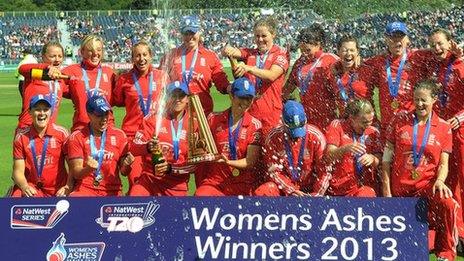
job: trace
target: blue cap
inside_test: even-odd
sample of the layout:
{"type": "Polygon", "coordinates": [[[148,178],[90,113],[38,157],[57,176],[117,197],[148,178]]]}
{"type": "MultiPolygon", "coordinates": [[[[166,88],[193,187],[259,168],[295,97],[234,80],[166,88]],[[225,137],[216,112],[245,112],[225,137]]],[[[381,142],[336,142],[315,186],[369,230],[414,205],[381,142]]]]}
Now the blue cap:
{"type": "Polygon", "coordinates": [[[255,97],[256,93],[256,91],[254,86],[246,77],[236,78],[235,80],[232,84],[231,88],[231,92],[234,96],[239,97],[251,97],[251,98],[255,97]]]}
{"type": "Polygon", "coordinates": [[[407,27],[405,23],[397,21],[391,23],[389,23],[386,28],[386,35],[391,36],[396,32],[400,32],[406,35],[408,35],[407,27]]]}
{"type": "Polygon", "coordinates": [[[184,16],[182,19],[181,24],[180,22],[181,33],[185,33],[189,32],[196,33],[200,30],[200,21],[198,17],[199,16],[184,16]]]}
{"type": "Polygon", "coordinates": [[[291,136],[295,138],[300,137],[304,137],[306,133],[305,125],[307,120],[307,118],[302,104],[293,100],[289,100],[284,104],[283,113],[283,119],[284,123],[290,131],[291,136]]]}
{"type": "Polygon", "coordinates": [[[182,91],[187,95],[189,94],[189,89],[187,84],[183,82],[178,81],[174,81],[167,85],[167,91],[168,95],[173,94],[171,93],[178,89],[182,91]]]}
{"type": "Polygon", "coordinates": [[[111,111],[111,107],[107,101],[104,97],[98,95],[94,95],[89,98],[86,103],[86,109],[88,113],[91,113],[101,117],[102,116],[111,111]]]}
{"type": "Polygon", "coordinates": [[[45,102],[49,108],[50,106],[51,108],[50,96],[48,95],[39,94],[32,97],[29,104],[29,109],[31,109],[35,107],[39,102],[45,102]]]}

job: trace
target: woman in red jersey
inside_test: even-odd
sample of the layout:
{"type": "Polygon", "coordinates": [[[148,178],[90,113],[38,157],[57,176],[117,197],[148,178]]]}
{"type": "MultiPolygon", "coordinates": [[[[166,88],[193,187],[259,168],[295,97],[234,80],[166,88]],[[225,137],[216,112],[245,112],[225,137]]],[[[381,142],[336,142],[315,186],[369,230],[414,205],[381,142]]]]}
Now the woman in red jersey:
{"type": "Polygon", "coordinates": [[[285,74],[289,67],[289,63],[286,50],[273,43],[277,35],[277,26],[276,22],[272,17],[259,19],[254,25],[254,38],[257,48],[238,48],[227,46],[223,49],[223,55],[242,60],[246,63],[239,63],[236,67],[233,72],[236,77],[245,77],[249,79],[254,83],[256,90],[256,97],[249,110],[250,114],[261,121],[263,125],[263,132],[266,133],[279,123],[282,109],[282,103],[281,99],[283,86],[285,78],[285,74]]]}
{"type": "MultiPolygon", "coordinates": [[[[87,35],[82,41],[79,51],[82,57],[81,63],[71,65],[63,69],[64,74],[72,77],[67,83],[69,87],[69,93],[65,97],[71,99],[75,108],[73,119],[72,131],[79,129],[85,128],[89,122],[88,115],[86,111],[86,102],[92,95],[99,95],[104,97],[111,105],[113,87],[115,83],[115,75],[110,67],[102,65],[104,52],[103,39],[95,35],[87,35]]],[[[114,124],[114,118],[111,111],[108,118],[110,126],[114,124]]]]}
{"type": "Polygon", "coordinates": [[[435,245],[435,253],[439,260],[454,260],[456,253],[456,209],[459,205],[452,198],[452,192],[445,183],[448,175],[448,161],[452,148],[452,136],[450,124],[440,118],[432,109],[438,98],[439,87],[436,82],[426,80],[418,83],[414,89],[414,111],[403,111],[395,116],[387,130],[386,136],[387,142],[384,152],[382,163],[382,169],[383,195],[389,197],[425,197],[428,203],[429,224],[436,230],[435,245]]]}
{"type": "MultiPolygon", "coordinates": [[[[117,106],[125,106],[126,114],[123,120],[121,129],[125,132],[130,143],[134,138],[136,133],[144,117],[156,113],[159,105],[163,86],[166,80],[162,72],[152,66],[152,51],[147,42],[138,42],[132,48],[132,58],[133,68],[129,72],[122,74],[118,79],[113,94],[113,104],[117,106]]],[[[128,177],[131,188],[142,172],[141,158],[136,156],[131,172],[128,177]]]]}

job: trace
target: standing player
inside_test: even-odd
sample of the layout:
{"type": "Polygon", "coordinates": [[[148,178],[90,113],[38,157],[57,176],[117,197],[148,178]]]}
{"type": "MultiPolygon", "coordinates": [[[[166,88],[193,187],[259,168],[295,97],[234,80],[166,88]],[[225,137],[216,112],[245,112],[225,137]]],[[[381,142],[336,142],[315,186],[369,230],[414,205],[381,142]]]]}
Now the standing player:
{"type": "Polygon", "coordinates": [[[429,224],[436,230],[435,245],[435,254],[439,260],[455,260],[456,252],[456,209],[458,205],[452,198],[452,192],[445,184],[448,173],[448,161],[452,148],[452,141],[451,126],[431,110],[438,99],[439,87],[437,83],[430,81],[424,81],[417,84],[414,91],[414,99],[415,111],[409,112],[405,111],[396,115],[387,130],[386,136],[387,142],[384,152],[382,166],[383,192],[384,196],[411,197],[425,197],[429,207],[429,224]]]}
{"type": "Polygon", "coordinates": [[[255,88],[251,82],[246,78],[242,77],[235,80],[232,85],[231,90],[231,108],[219,113],[212,113],[208,118],[209,125],[212,131],[213,137],[218,148],[222,154],[222,158],[218,162],[212,163],[205,163],[204,170],[208,170],[208,173],[197,189],[194,195],[201,196],[217,196],[252,195],[257,183],[258,178],[256,173],[255,166],[260,156],[262,135],[261,130],[261,122],[252,116],[247,111],[251,104],[256,93],[255,88]]]}
{"type": "Polygon", "coordinates": [[[435,57],[435,66],[430,66],[431,74],[435,75],[443,87],[438,97],[438,101],[440,116],[449,122],[453,130],[453,152],[451,155],[450,173],[448,177],[447,182],[453,192],[453,196],[460,205],[457,221],[461,242],[464,242],[464,213],[462,209],[464,197],[464,100],[464,64],[461,58],[462,52],[457,46],[456,42],[454,42],[449,32],[440,28],[432,31],[429,38],[431,49],[435,57]]]}
{"type": "Polygon", "coordinates": [[[263,151],[265,160],[268,167],[267,177],[269,181],[258,187],[255,191],[256,196],[277,196],[281,195],[304,196],[310,195],[323,196],[329,184],[330,174],[326,172],[325,165],[323,161],[323,157],[326,146],[326,141],[323,135],[318,128],[307,123],[306,116],[302,105],[296,101],[290,100],[284,104],[282,116],[283,123],[271,130],[266,140],[263,151]]]}
{"type": "MultiPolygon", "coordinates": [[[[323,79],[325,79],[324,83],[329,91],[334,95],[338,117],[342,118],[344,114],[344,110],[348,102],[355,99],[360,99],[371,100],[373,92],[372,88],[369,88],[368,80],[369,73],[365,70],[369,69],[365,66],[361,66],[361,58],[359,54],[359,46],[357,38],[347,35],[340,38],[337,45],[338,53],[340,60],[330,65],[325,71],[326,75],[323,79]]],[[[318,79],[322,79],[319,76],[318,79]]]]}
{"type": "Polygon", "coordinates": [[[327,194],[337,196],[375,197],[378,190],[377,167],[380,163],[381,151],[380,132],[372,125],[374,117],[374,110],[371,104],[367,100],[355,99],[348,103],[345,112],[345,119],[341,120],[334,120],[327,128],[326,134],[327,144],[327,149],[326,154],[328,159],[332,164],[332,178],[328,189],[327,194]]]}
{"type": "MultiPolygon", "coordinates": [[[[160,96],[162,92],[163,85],[166,79],[161,71],[152,66],[152,51],[147,42],[138,42],[132,48],[132,57],[133,69],[128,72],[123,74],[118,79],[113,94],[113,103],[117,106],[124,106],[127,111],[122,123],[122,129],[128,137],[129,143],[133,140],[138,129],[142,122],[143,118],[150,114],[156,113],[160,100],[160,96]]],[[[130,188],[140,176],[142,169],[142,162],[140,157],[136,157],[132,165],[132,169],[128,176],[129,183],[130,188]]]]}
{"type": "Polygon", "coordinates": [[[227,90],[229,83],[221,62],[216,54],[210,50],[204,47],[201,43],[201,34],[200,21],[197,16],[187,16],[182,18],[180,31],[182,35],[182,45],[173,49],[163,57],[160,63],[160,68],[168,74],[168,82],[180,81],[187,84],[189,92],[198,95],[207,116],[213,110],[213,101],[210,93],[210,89],[213,83],[221,94],[227,94],[227,90]]]}
{"type": "Polygon", "coordinates": [[[69,195],[74,196],[122,196],[122,185],[119,173],[127,174],[130,170],[130,165],[133,160],[132,154],[127,153],[127,138],[123,131],[114,127],[109,125],[109,116],[111,112],[111,108],[108,102],[102,96],[94,95],[89,98],[86,103],[86,111],[91,122],[83,128],[73,132],[69,138],[68,145],[69,170],[71,175],[75,178],[76,182],[74,191],[69,195]]]}
{"type": "Polygon", "coordinates": [[[42,51],[42,63],[36,63],[24,64],[19,67],[18,71],[24,78],[22,107],[22,111],[19,117],[18,127],[19,129],[29,127],[32,122],[31,114],[28,108],[31,98],[37,95],[47,95],[51,98],[52,110],[51,108],[50,122],[55,123],[62,97],[62,96],[67,94],[68,89],[63,80],[51,80],[45,81],[41,79],[33,79],[35,71],[42,72],[52,79],[59,78],[61,74],[60,69],[63,59],[63,49],[60,43],[50,42],[43,46],[42,51]]]}
{"type": "Polygon", "coordinates": [[[318,24],[313,24],[309,27],[301,30],[297,40],[301,51],[301,56],[295,63],[283,91],[283,98],[288,99],[293,91],[298,87],[300,95],[301,101],[304,107],[306,115],[311,115],[311,122],[316,125],[319,129],[323,130],[332,120],[336,118],[335,110],[333,105],[334,95],[330,92],[325,83],[325,69],[339,59],[334,55],[323,51],[324,46],[326,41],[326,37],[323,28],[318,24]]]}
{"type": "Polygon", "coordinates": [[[410,43],[406,24],[399,22],[392,22],[387,25],[385,35],[387,49],[387,53],[375,56],[365,61],[365,65],[370,73],[369,79],[371,79],[369,88],[373,89],[379,87],[380,118],[381,124],[381,135],[384,136],[384,132],[393,116],[398,112],[402,110],[411,110],[414,108],[412,99],[413,95],[413,86],[426,75],[425,70],[426,66],[424,62],[425,56],[424,51],[412,50],[407,49],[410,43]]]}
{"type": "MultiPolygon", "coordinates": [[[[80,129],[86,128],[89,121],[88,115],[86,111],[86,102],[91,96],[96,95],[102,96],[111,103],[112,94],[115,78],[113,71],[110,67],[101,65],[104,53],[103,50],[103,39],[95,35],[87,35],[82,41],[79,51],[82,57],[81,63],[71,65],[63,69],[63,73],[73,77],[68,81],[69,89],[69,95],[64,96],[71,99],[73,103],[75,111],[73,117],[72,131],[80,129]]],[[[112,112],[109,111],[108,124],[113,125],[114,120],[112,112]]]]}
{"type": "Polygon", "coordinates": [[[254,83],[257,95],[249,110],[250,114],[261,121],[263,126],[263,132],[266,133],[272,128],[276,126],[279,122],[282,109],[281,95],[285,78],[285,74],[289,66],[288,56],[286,50],[274,44],[274,41],[277,35],[277,26],[276,22],[272,17],[259,19],[254,25],[254,38],[257,48],[243,48],[239,49],[227,45],[223,50],[223,54],[226,56],[239,59],[245,61],[245,63],[239,63],[236,67],[233,72],[236,77],[246,77],[254,83]]]}
{"type": "Polygon", "coordinates": [[[185,82],[176,81],[166,86],[167,98],[166,109],[162,116],[161,125],[157,126],[157,114],[144,118],[140,127],[131,146],[131,151],[134,156],[141,156],[143,163],[143,171],[141,176],[129,192],[129,196],[187,196],[187,184],[191,172],[195,171],[195,166],[191,165],[187,165],[188,149],[188,140],[187,132],[189,120],[189,114],[187,109],[189,88],[185,82]],[[152,162],[152,153],[154,153],[157,147],[161,149],[164,159],[159,162],[152,162]]]}
{"type": "Polygon", "coordinates": [[[68,132],[65,128],[51,123],[50,118],[52,105],[49,97],[41,95],[36,95],[30,100],[29,111],[32,121],[31,126],[18,132],[13,144],[13,151],[14,163],[12,176],[15,184],[11,196],[16,197],[33,197],[56,196],[67,196],[73,188],[73,179],[67,172],[65,167],[66,149],[66,141],[68,137],[68,132]]]}

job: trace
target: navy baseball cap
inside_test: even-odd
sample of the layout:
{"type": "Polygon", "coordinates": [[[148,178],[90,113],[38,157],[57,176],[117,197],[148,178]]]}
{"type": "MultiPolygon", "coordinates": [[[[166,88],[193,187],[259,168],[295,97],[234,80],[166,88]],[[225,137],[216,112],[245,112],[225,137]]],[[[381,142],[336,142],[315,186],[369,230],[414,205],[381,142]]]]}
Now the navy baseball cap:
{"type": "Polygon", "coordinates": [[[301,103],[293,100],[289,100],[284,104],[283,113],[283,122],[288,128],[292,137],[295,138],[300,138],[305,136],[306,132],[305,126],[307,119],[304,109],[301,103]]]}
{"type": "Polygon", "coordinates": [[[386,35],[391,36],[396,32],[400,32],[406,35],[408,35],[408,32],[406,24],[402,22],[396,21],[388,24],[386,28],[386,35]]]}
{"type": "Polygon", "coordinates": [[[256,96],[256,91],[254,86],[248,79],[244,77],[240,77],[233,82],[231,88],[231,92],[234,96],[242,98],[243,97],[248,97],[252,98],[256,96]]]}
{"type": "Polygon", "coordinates": [[[199,16],[184,16],[181,21],[180,25],[181,31],[181,33],[185,33],[189,32],[196,33],[200,30],[200,21],[198,17],[199,16]]]}
{"type": "Polygon", "coordinates": [[[105,115],[109,112],[111,111],[111,107],[107,101],[104,97],[98,95],[94,95],[89,98],[86,103],[86,109],[88,113],[91,113],[100,117],[105,115]]]}
{"type": "Polygon", "coordinates": [[[35,107],[39,102],[44,102],[49,107],[51,107],[50,96],[48,95],[39,94],[32,97],[29,104],[29,109],[31,109],[35,107]]]}
{"type": "Polygon", "coordinates": [[[178,81],[174,81],[167,85],[167,91],[168,95],[171,95],[174,91],[178,89],[182,91],[187,95],[189,94],[189,89],[187,84],[183,82],[178,81]]]}

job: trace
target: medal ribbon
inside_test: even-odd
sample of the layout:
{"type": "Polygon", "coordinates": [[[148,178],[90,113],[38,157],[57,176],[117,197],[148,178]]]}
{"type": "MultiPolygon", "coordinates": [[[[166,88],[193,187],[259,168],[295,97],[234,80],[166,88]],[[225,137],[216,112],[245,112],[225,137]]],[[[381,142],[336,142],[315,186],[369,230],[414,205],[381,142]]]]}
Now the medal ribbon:
{"type": "Polygon", "coordinates": [[[136,75],[134,71],[132,74],[133,81],[137,92],[139,100],[139,105],[144,116],[148,115],[152,101],[152,95],[154,87],[153,82],[153,71],[151,71],[149,75],[149,90],[146,104],[144,103],[144,99],[141,87],[136,75]]]}
{"type": "Polygon", "coordinates": [[[426,127],[419,151],[417,151],[417,143],[418,129],[419,123],[417,117],[418,116],[414,116],[413,137],[412,143],[413,161],[413,165],[416,169],[417,168],[420,162],[420,160],[423,154],[429,137],[431,125],[431,116],[429,116],[426,123],[426,127]]]}
{"type": "Polygon", "coordinates": [[[444,78],[443,87],[439,95],[440,103],[441,107],[446,107],[447,100],[448,98],[448,94],[447,89],[450,77],[451,74],[454,61],[454,59],[450,59],[449,63],[447,64],[447,68],[445,72],[444,78]]]}
{"type": "Polygon", "coordinates": [[[171,129],[171,134],[173,142],[174,155],[174,159],[177,161],[179,157],[179,142],[182,130],[183,120],[183,118],[179,120],[177,126],[177,132],[176,129],[174,127],[173,121],[172,119],[170,123],[171,129]]]}
{"type": "Polygon", "coordinates": [[[297,166],[294,165],[293,153],[288,140],[288,137],[286,138],[284,143],[287,156],[288,164],[290,165],[290,169],[292,174],[292,179],[293,181],[297,181],[299,179],[300,175],[299,170],[303,169],[302,168],[303,162],[304,150],[307,134],[306,136],[306,133],[301,142],[300,149],[298,155],[298,159],[297,166]]]}
{"type": "Polygon", "coordinates": [[[37,175],[40,180],[43,172],[44,164],[46,156],[46,152],[48,145],[50,137],[48,136],[46,136],[42,149],[41,156],[40,165],[38,164],[37,157],[36,146],[35,141],[36,140],[31,137],[29,143],[31,149],[33,160],[34,166],[37,172],[37,175]]]}
{"type": "Polygon", "coordinates": [[[96,180],[101,179],[101,175],[100,174],[102,163],[104,156],[105,145],[106,139],[106,130],[104,130],[102,134],[101,139],[100,149],[97,151],[95,140],[95,139],[92,128],[89,126],[90,131],[90,135],[89,139],[90,141],[91,155],[94,159],[98,159],[98,165],[96,170],[94,174],[96,180]]]}
{"type": "Polygon", "coordinates": [[[314,72],[317,67],[321,62],[322,54],[313,64],[310,68],[309,71],[305,77],[303,77],[302,72],[303,63],[300,64],[298,70],[297,69],[297,74],[298,80],[301,86],[300,87],[301,93],[304,95],[309,87],[310,83],[312,80],[314,72]]]}
{"type": "Polygon", "coordinates": [[[181,62],[182,76],[182,80],[188,85],[192,79],[193,77],[194,68],[195,66],[198,54],[199,48],[197,47],[194,52],[194,54],[191,61],[190,67],[188,72],[187,74],[186,67],[186,48],[183,48],[182,51],[181,62]]]}
{"type": "Polygon", "coordinates": [[[350,74],[350,77],[348,82],[346,86],[342,83],[341,77],[337,76],[337,85],[339,89],[341,97],[342,98],[344,102],[348,102],[349,99],[354,97],[354,93],[352,87],[352,83],[354,79],[354,74],[350,74]],[[348,86],[349,94],[346,93],[346,90],[348,86]]]}
{"type": "Polygon", "coordinates": [[[49,95],[51,99],[50,101],[51,105],[51,112],[50,116],[52,116],[54,112],[55,107],[55,103],[57,102],[58,97],[57,95],[59,87],[59,82],[56,80],[54,80],[52,84],[52,81],[48,81],[49,89],[49,95]]]}
{"type": "MultiPolygon", "coordinates": [[[[256,63],[255,65],[260,69],[264,69],[265,63],[266,61],[270,50],[268,50],[262,55],[257,55],[256,58],[256,63]]],[[[256,76],[255,75],[256,79],[256,89],[260,89],[262,84],[262,79],[256,76]]]]}
{"type": "MultiPolygon", "coordinates": [[[[363,155],[355,154],[355,172],[358,177],[359,177],[361,176],[361,172],[363,167],[361,163],[359,162],[359,158],[363,155]]],[[[366,136],[364,134],[359,137],[359,140],[357,140],[356,135],[357,134],[353,133],[353,139],[355,142],[357,141],[363,145],[365,145],[366,136]]]]}
{"type": "Polygon", "coordinates": [[[233,119],[232,112],[229,113],[228,124],[228,139],[229,143],[230,155],[231,159],[236,160],[237,160],[237,150],[236,145],[239,135],[241,127],[243,121],[243,117],[240,121],[234,131],[232,131],[233,125],[233,119]]]}
{"type": "Polygon", "coordinates": [[[83,79],[85,86],[88,99],[89,98],[94,95],[98,94],[101,78],[102,74],[102,70],[101,66],[99,66],[97,74],[97,76],[93,93],[91,95],[90,90],[90,86],[89,79],[87,73],[85,69],[81,67],[83,78],[83,79]]]}
{"type": "Polygon", "coordinates": [[[393,81],[392,76],[391,70],[390,59],[387,59],[386,64],[386,69],[388,84],[390,95],[395,99],[398,95],[400,82],[401,82],[401,77],[403,70],[407,57],[407,53],[408,52],[404,51],[398,68],[395,81],[393,81]]]}

